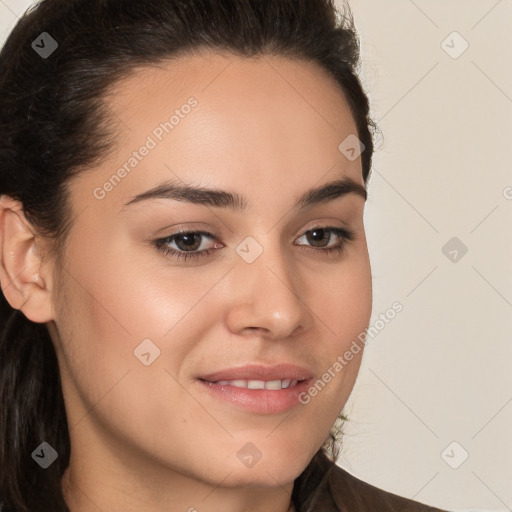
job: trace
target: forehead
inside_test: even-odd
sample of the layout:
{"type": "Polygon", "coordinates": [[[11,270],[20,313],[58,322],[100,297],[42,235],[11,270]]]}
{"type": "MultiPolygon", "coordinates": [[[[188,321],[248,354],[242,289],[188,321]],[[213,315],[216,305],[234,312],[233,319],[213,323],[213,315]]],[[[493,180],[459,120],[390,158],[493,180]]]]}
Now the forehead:
{"type": "Polygon", "coordinates": [[[120,204],[158,182],[170,179],[227,189],[256,192],[264,184],[267,191],[279,190],[297,197],[302,189],[337,177],[348,176],[362,184],[360,159],[350,161],[337,148],[344,139],[356,133],[355,124],[341,87],[316,63],[266,56],[249,58],[225,54],[207,52],[134,69],[131,74],[113,86],[105,98],[106,105],[118,123],[117,153],[113,160],[105,163],[98,171],[95,181],[101,185],[123,165],[126,171],[122,180],[109,195],[109,202],[120,204]],[[143,155],[133,156],[143,146],[152,148],[143,155]]]}
{"type": "Polygon", "coordinates": [[[315,62],[288,58],[283,56],[258,55],[250,58],[223,52],[216,53],[212,50],[202,50],[192,55],[185,55],[157,63],[136,67],[124,78],[111,85],[108,101],[110,107],[119,114],[123,112],[128,120],[140,114],[142,102],[144,111],[158,104],[159,108],[158,115],[164,114],[167,107],[172,110],[178,102],[193,94],[211,102],[215,101],[225,109],[231,104],[239,107],[242,103],[260,101],[270,106],[276,98],[287,107],[307,106],[323,119],[326,124],[335,129],[335,120],[341,114],[351,116],[341,87],[327,71],[315,62]],[[339,108],[338,112],[332,112],[333,105],[339,108]]]}

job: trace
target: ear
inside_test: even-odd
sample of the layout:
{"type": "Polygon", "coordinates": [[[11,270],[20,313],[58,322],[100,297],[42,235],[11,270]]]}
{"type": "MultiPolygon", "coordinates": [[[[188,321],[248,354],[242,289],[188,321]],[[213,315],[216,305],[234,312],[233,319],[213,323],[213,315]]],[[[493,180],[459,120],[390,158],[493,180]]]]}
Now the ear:
{"type": "Polygon", "coordinates": [[[51,288],[51,265],[43,265],[42,242],[35,229],[25,216],[22,203],[3,194],[0,198],[0,281],[2,290],[6,299],[13,308],[21,310],[28,319],[34,322],[41,323],[49,322],[54,318],[51,288]]]}

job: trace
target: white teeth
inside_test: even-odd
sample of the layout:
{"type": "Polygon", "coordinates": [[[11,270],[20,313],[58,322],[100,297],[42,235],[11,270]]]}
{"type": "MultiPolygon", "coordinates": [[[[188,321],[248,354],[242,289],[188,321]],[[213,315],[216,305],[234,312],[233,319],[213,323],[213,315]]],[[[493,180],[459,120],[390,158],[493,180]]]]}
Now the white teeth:
{"type": "Polygon", "coordinates": [[[265,381],[257,380],[248,380],[247,385],[248,388],[251,389],[265,389],[265,381]]]}
{"type": "Polygon", "coordinates": [[[216,384],[221,385],[229,385],[235,387],[258,390],[256,389],[276,390],[285,389],[296,385],[298,381],[289,379],[267,381],[259,380],[250,380],[241,379],[237,380],[226,381],[228,380],[217,381],[216,384]]]}
{"type": "Polygon", "coordinates": [[[270,390],[278,390],[282,388],[282,382],[279,380],[275,380],[273,381],[269,381],[265,383],[265,389],[270,390]]]}

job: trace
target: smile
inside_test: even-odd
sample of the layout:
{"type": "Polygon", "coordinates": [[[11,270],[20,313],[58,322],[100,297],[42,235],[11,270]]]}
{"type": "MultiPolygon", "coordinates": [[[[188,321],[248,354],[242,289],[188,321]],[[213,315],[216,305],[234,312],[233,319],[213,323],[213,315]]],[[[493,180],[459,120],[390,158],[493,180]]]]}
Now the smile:
{"type": "Polygon", "coordinates": [[[225,380],[214,382],[219,385],[227,385],[236,387],[256,390],[260,389],[273,390],[287,389],[287,388],[295,386],[297,384],[298,380],[285,379],[281,380],[272,380],[268,381],[260,380],[249,380],[240,379],[236,380],[225,380]]]}

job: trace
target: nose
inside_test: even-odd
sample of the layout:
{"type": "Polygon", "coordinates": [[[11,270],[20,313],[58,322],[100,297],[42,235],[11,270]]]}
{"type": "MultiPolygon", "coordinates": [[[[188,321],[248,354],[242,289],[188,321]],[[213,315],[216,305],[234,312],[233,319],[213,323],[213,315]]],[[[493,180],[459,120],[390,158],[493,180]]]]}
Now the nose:
{"type": "Polygon", "coordinates": [[[307,304],[307,290],[308,282],[300,274],[298,266],[287,260],[279,246],[271,248],[266,247],[258,258],[250,264],[236,254],[235,268],[231,273],[229,291],[231,298],[226,318],[227,325],[231,332],[238,334],[252,334],[256,333],[268,339],[277,340],[287,338],[309,329],[313,321],[313,315],[307,304]]]}

